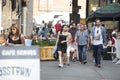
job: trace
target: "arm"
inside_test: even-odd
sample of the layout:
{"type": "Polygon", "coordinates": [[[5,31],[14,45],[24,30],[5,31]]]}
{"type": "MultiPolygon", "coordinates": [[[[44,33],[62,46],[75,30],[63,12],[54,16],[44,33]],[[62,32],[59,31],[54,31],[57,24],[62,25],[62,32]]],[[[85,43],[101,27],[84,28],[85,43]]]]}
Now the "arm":
{"type": "Polygon", "coordinates": [[[89,45],[90,43],[90,35],[88,35],[87,42],[89,45]]]}
{"type": "Polygon", "coordinates": [[[6,43],[6,45],[11,46],[15,45],[12,43],[10,43],[10,39],[11,39],[10,35],[8,35],[6,43]]]}
{"type": "Polygon", "coordinates": [[[21,43],[23,43],[19,45],[25,45],[25,39],[22,35],[21,37],[21,43]]]}
{"type": "Polygon", "coordinates": [[[71,40],[71,32],[70,34],[68,31],[66,40],[60,42],[63,43],[68,42],[68,44],[71,40]]]}
{"type": "Polygon", "coordinates": [[[72,38],[71,33],[68,32],[67,42],[70,43],[72,38]]]}
{"type": "Polygon", "coordinates": [[[93,40],[94,32],[94,28],[91,29],[90,38],[90,44],[93,44],[93,40]]]}
{"type": "Polygon", "coordinates": [[[90,35],[89,33],[87,40],[87,45],[88,51],[90,49],[90,45],[91,43],[90,39],[90,35]]]}
{"type": "Polygon", "coordinates": [[[91,34],[90,37],[90,44],[93,44],[93,39],[91,34]]]}
{"type": "Polygon", "coordinates": [[[75,43],[77,46],[77,33],[76,31],[75,38],[75,43]]]}
{"type": "Polygon", "coordinates": [[[106,30],[107,29],[103,28],[103,41],[104,45],[107,45],[107,41],[106,34],[106,30]]]}
{"type": "Polygon", "coordinates": [[[59,31],[57,37],[56,42],[56,46],[58,44],[60,32],[59,31]]]}

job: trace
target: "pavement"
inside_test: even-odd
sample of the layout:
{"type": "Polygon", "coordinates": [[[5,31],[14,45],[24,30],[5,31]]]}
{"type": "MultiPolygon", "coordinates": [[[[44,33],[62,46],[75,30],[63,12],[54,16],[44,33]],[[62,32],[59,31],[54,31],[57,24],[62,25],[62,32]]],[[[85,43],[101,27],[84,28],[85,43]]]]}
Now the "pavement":
{"type": "Polygon", "coordinates": [[[120,65],[117,65],[111,62],[113,61],[109,60],[102,60],[102,66],[101,68],[95,67],[91,56],[91,53],[87,53],[88,57],[87,55],[87,64],[81,64],[77,61],[78,62],[70,62],[70,66],[65,65],[65,66],[62,67],[64,68],[58,68],[58,63],[59,65],[58,61],[41,61],[40,65],[41,67],[40,73],[41,71],[40,79],[43,80],[120,80],[120,65]]]}

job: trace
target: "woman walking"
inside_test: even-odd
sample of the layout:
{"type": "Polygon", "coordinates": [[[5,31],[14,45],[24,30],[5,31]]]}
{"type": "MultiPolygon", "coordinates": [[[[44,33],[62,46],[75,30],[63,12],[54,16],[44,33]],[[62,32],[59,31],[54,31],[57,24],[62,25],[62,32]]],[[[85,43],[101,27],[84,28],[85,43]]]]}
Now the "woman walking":
{"type": "Polygon", "coordinates": [[[71,36],[71,35],[68,31],[68,26],[67,25],[63,25],[61,28],[60,32],[58,32],[57,41],[56,40],[57,47],[59,58],[59,67],[63,67],[63,60],[66,60],[67,58],[66,49],[67,51],[67,43],[69,40],[71,36]]]}

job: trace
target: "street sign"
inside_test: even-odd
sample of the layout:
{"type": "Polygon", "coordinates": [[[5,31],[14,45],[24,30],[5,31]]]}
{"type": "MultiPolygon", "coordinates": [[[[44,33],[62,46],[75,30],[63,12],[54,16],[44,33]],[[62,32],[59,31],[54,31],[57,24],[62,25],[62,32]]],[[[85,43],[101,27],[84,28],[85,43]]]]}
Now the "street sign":
{"type": "Polygon", "coordinates": [[[4,47],[0,47],[0,80],[40,80],[40,66],[39,51],[39,47],[35,46],[2,46],[4,47]]]}

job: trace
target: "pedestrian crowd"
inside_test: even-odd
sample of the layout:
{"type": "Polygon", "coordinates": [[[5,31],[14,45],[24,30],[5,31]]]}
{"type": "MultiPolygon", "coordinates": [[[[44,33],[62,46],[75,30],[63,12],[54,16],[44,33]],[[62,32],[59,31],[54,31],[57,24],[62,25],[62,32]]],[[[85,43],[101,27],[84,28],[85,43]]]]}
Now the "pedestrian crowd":
{"type": "Polygon", "coordinates": [[[0,45],[3,46],[22,46],[26,45],[27,46],[31,46],[33,40],[38,38],[42,40],[46,40],[47,39],[56,41],[56,46],[55,44],[56,49],[54,49],[54,54],[56,54],[58,55],[59,67],[63,67],[65,65],[70,65],[70,61],[77,62],[75,61],[79,61],[82,64],[86,64],[87,62],[87,58],[86,51],[91,48],[92,45],[93,51],[93,56],[95,64],[94,65],[99,68],[101,67],[101,58],[104,46],[106,48],[110,47],[110,46],[115,44],[115,38],[120,37],[117,32],[118,32],[118,28],[116,26],[114,29],[112,33],[113,34],[107,34],[106,31],[105,27],[102,25],[100,19],[96,19],[96,21],[94,25],[92,27],[89,31],[87,25],[79,23],[77,24],[73,21],[71,21],[70,25],[60,24],[60,23],[58,20],[54,27],[50,21],[47,25],[43,20],[40,27],[33,26],[33,33],[30,35],[25,36],[21,34],[19,28],[17,24],[12,24],[12,26],[10,28],[8,33],[5,34],[7,35],[0,34],[0,45]]]}
{"type": "Polygon", "coordinates": [[[96,19],[95,25],[92,26],[91,30],[88,30],[86,25],[84,25],[80,23],[76,25],[73,21],[69,26],[65,25],[61,26],[60,31],[58,31],[57,36],[56,47],[57,47],[56,49],[57,51],[59,64],[58,67],[63,67],[65,65],[70,65],[70,60],[74,61],[72,62],[78,61],[82,64],[86,64],[87,62],[87,58],[86,51],[91,48],[91,45],[93,49],[93,53],[94,63],[95,61],[94,66],[95,66],[99,68],[101,68],[102,64],[101,66],[101,58],[104,53],[102,52],[104,52],[104,48],[108,49],[108,47],[110,47],[115,44],[115,36],[117,36],[118,29],[116,27],[115,30],[114,29],[111,35],[109,32],[109,34],[107,33],[105,28],[101,23],[100,19],[96,19]],[[109,35],[110,34],[111,37],[108,37],[109,35]]]}

